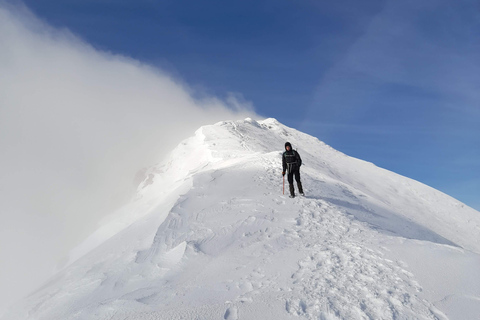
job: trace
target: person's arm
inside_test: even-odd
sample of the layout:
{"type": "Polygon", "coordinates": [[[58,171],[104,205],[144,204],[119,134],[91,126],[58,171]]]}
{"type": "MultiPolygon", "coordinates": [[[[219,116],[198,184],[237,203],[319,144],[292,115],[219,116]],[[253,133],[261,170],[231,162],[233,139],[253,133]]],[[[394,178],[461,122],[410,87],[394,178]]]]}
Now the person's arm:
{"type": "Polygon", "coordinates": [[[302,160],[298,152],[295,152],[297,157],[297,161],[299,164],[299,168],[302,164],[302,160]]]}
{"type": "Polygon", "coordinates": [[[282,155],[282,170],[283,168],[282,172],[283,176],[285,174],[287,166],[286,162],[285,151],[282,155]]]}

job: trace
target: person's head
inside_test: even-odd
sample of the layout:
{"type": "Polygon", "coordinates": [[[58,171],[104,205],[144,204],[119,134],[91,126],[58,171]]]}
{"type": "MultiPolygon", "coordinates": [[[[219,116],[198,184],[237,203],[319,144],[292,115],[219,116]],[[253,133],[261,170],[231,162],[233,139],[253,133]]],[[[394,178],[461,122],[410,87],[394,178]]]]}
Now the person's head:
{"type": "Polygon", "coordinates": [[[286,142],[285,145],[285,150],[287,151],[291,151],[292,150],[292,146],[291,146],[290,142],[286,142]]]}

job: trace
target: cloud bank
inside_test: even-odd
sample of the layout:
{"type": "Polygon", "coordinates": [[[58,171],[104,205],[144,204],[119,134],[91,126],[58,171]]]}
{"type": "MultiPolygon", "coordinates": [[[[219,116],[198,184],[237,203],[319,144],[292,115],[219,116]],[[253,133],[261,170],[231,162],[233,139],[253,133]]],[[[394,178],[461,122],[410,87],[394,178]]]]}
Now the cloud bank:
{"type": "Polygon", "coordinates": [[[155,68],[125,57],[97,50],[66,30],[55,30],[38,19],[25,8],[13,7],[0,1],[0,168],[1,172],[0,193],[0,289],[0,302],[9,303],[32,290],[52,274],[59,259],[95,228],[97,222],[126,200],[134,187],[132,182],[136,172],[143,167],[156,163],[183,139],[191,135],[199,126],[227,119],[235,119],[253,115],[251,104],[233,95],[223,99],[208,96],[190,89],[187,85],[155,68]]]}

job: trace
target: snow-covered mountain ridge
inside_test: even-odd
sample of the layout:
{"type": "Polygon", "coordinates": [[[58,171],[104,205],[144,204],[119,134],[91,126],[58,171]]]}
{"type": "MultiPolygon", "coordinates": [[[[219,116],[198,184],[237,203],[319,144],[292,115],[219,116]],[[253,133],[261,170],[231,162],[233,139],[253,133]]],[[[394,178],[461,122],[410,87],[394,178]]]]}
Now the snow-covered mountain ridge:
{"type": "Polygon", "coordinates": [[[480,262],[480,213],[430,187],[338,152],[315,138],[283,125],[272,119],[258,121],[248,119],[241,121],[227,121],[203,127],[169,154],[162,163],[146,171],[134,201],[122,209],[72,253],[72,264],[44,287],[16,307],[1,319],[291,319],[299,316],[308,319],[465,319],[480,314],[480,277],[476,271],[480,262]],[[293,199],[282,194],[281,155],[285,141],[291,142],[303,158],[302,179],[307,196],[293,199]]]}

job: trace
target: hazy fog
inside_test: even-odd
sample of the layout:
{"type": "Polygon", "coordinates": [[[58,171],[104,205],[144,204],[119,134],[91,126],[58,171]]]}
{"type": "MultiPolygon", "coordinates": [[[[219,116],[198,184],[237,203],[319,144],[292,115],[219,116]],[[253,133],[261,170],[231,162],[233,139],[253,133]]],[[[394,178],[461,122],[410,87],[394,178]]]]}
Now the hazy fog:
{"type": "Polygon", "coordinates": [[[191,89],[184,83],[153,67],[125,57],[97,50],[64,30],[56,30],[41,22],[24,8],[12,7],[0,2],[0,219],[0,309],[39,285],[54,271],[60,260],[78,242],[95,229],[96,223],[113,209],[125,201],[134,188],[133,179],[138,169],[156,163],[181,140],[191,135],[201,125],[227,119],[238,119],[253,113],[251,106],[237,94],[219,99],[191,89]]]}

